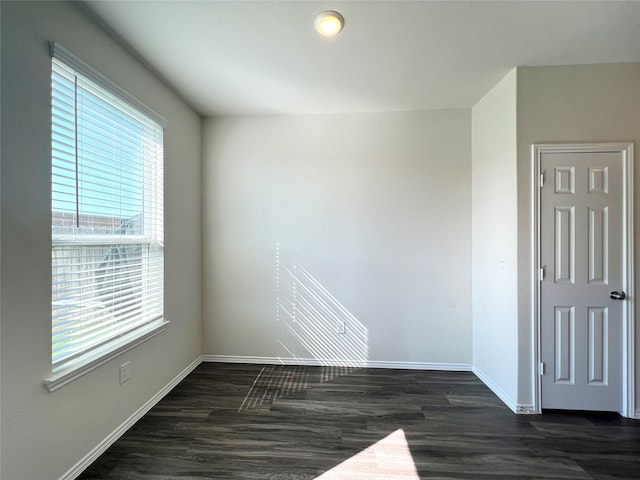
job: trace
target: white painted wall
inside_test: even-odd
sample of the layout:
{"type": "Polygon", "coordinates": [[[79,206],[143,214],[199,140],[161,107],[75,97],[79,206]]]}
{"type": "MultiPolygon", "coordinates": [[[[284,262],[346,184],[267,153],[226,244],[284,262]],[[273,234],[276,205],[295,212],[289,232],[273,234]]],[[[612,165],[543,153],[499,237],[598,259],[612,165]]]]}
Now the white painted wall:
{"type": "MultiPolygon", "coordinates": [[[[532,402],[531,329],[531,301],[532,283],[531,260],[532,243],[531,236],[531,145],[535,143],[556,142],[589,142],[630,141],[635,142],[635,190],[640,184],[640,64],[623,64],[546,67],[528,67],[518,69],[518,273],[519,294],[518,299],[519,323],[519,377],[518,396],[520,403],[532,402]]],[[[636,304],[636,411],[640,410],[640,330],[638,321],[640,310],[636,304]]],[[[640,196],[636,195],[634,202],[636,233],[640,225],[640,196]]],[[[640,266],[640,236],[636,235],[636,272],[640,266]]],[[[638,291],[638,279],[636,279],[636,296],[638,291]]]]}
{"type": "Polygon", "coordinates": [[[517,95],[517,72],[515,68],[485,96],[472,110],[472,304],[473,326],[473,369],[509,406],[515,409],[517,396],[518,340],[518,322],[517,229],[518,219],[517,196],[517,127],[516,123],[517,95]]]}
{"type": "Polygon", "coordinates": [[[1,2],[1,95],[2,99],[1,166],[1,287],[2,463],[0,477],[7,480],[57,480],[125,420],[166,385],[201,354],[200,269],[200,118],[72,4],[55,2],[1,2]],[[52,39],[59,42],[168,119],[165,141],[166,167],[165,171],[166,317],[171,323],[166,332],[53,393],[47,393],[41,381],[51,373],[50,254],[50,62],[48,44],[52,39]],[[131,361],[131,380],[120,387],[118,381],[118,366],[126,360],[131,361]]]}
{"type": "MultiPolygon", "coordinates": [[[[203,126],[204,330],[204,354],[242,356],[360,359],[364,347],[368,361],[471,364],[471,308],[470,111],[433,111],[424,113],[401,113],[207,119],[203,126]],[[314,338],[293,339],[285,312],[276,318],[276,296],[291,297],[291,282],[287,279],[286,267],[303,266],[355,317],[347,322],[347,336],[339,337],[329,325],[320,335],[330,348],[314,352],[314,338]],[[280,245],[280,292],[276,286],[276,244],[280,245]]],[[[323,314],[317,323],[327,323],[323,314]]]]}

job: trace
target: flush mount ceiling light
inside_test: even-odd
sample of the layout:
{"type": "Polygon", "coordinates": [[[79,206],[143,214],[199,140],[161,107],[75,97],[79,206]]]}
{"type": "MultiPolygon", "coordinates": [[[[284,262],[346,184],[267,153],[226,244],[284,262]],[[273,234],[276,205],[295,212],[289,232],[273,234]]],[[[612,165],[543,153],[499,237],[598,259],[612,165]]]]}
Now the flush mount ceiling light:
{"type": "Polygon", "coordinates": [[[344,19],[342,15],[335,11],[324,11],[315,18],[314,25],[319,34],[329,37],[337,35],[344,28],[344,19]]]}

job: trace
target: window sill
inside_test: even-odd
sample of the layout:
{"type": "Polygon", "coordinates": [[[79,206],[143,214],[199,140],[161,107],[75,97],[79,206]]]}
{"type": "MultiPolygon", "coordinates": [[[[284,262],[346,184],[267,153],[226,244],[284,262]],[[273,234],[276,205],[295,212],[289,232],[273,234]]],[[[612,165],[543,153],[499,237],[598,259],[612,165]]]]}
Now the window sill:
{"type": "Polygon", "coordinates": [[[94,351],[87,355],[79,358],[44,380],[44,385],[49,392],[53,392],[86,374],[127,351],[145,342],[166,330],[166,326],[170,323],[164,319],[122,337],[101,349],[94,351]]]}

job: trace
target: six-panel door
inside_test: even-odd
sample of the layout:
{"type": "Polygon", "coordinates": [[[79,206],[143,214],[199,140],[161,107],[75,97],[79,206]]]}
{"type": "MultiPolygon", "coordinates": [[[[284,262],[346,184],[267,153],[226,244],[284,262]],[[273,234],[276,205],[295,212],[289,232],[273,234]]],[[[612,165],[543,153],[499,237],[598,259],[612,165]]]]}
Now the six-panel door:
{"type": "Polygon", "coordinates": [[[622,158],[620,152],[541,152],[540,168],[545,180],[540,193],[540,262],[544,270],[544,277],[541,283],[541,360],[546,365],[541,384],[543,409],[563,409],[620,411],[622,398],[622,301],[610,299],[610,291],[620,291],[622,286],[623,210],[622,158]]]}

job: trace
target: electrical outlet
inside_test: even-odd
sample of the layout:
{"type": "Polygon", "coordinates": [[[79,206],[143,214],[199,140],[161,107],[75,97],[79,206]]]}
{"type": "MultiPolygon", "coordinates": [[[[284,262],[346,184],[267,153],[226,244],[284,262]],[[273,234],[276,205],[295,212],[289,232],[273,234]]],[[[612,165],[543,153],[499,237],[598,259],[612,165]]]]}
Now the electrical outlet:
{"type": "Polygon", "coordinates": [[[128,361],[120,366],[119,375],[119,380],[120,384],[122,384],[128,381],[130,377],[130,362],[128,361]]]}
{"type": "Polygon", "coordinates": [[[336,324],[336,333],[339,334],[345,334],[346,332],[346,328],[345,321],[343,320],[338,320],[336,324]]]}

